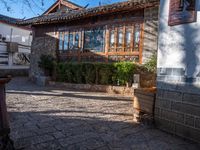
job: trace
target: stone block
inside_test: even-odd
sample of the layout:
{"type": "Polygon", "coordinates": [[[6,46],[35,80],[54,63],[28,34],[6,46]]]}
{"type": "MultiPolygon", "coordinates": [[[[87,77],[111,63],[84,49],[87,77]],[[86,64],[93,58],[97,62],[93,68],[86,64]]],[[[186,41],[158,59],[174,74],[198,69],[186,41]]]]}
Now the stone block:
{"type": "Polygon", "coordinates": [[[190,103],[190,104],[199,105],[200,107],[200,95],[195,94],[191,94],[185,93],[183,96],[183,102],[190,103]]]}
{"type": "Polygon", "coordinates": [[[178,102],[172,102],[172,110],[181,112],[182,113],[193,115],[198,116],[200,116],[200,110],[199,106],[192,105],[178,102]]]}
{"type": "Polygon", "coordinates": [[[185,74],[185,69],[183,68],[173,68],[172,71],[172,75],[175,76],[184,76],[185,74]]]}
{"type": "Polygon", "coordinates": [[[194,117],[189,115],[186,115],[185,118],[185,123],[186,125],[194,127],[194,117]]]}
{"type": "Polygon", "coordinates": [[[196,118],[195,121],[195,127],[199,129],[200,129],[200,118],[196,118]]]}
{"type": "Polygon", "coordinates": [[[154,111],[154,115],[159,117],[160,115],[161,117],[160,111],[161,113],[161,109],[159,107],[155,107],[154,111]]]}
{"type": "Polygon", "coordinates": [[[179,124],[175,124],[175,133],[180,136],[185,138],[193,140],[200,143],[200,130],[197,130],[193,128],[187,127],[183,125],[179,124]]]}
{"type": "Polygon", "coordinates": [[[175,122],[184,123],[184,115],[180,113],[170,111],[166,110],[164,110],[162,109],[161,113],[161,117],[165,119],[170,120],[175,122]]]}
{"type": "Polygon", "coordinates": [[[162,75],[158,75],[157,77],[157,81],[166,81],[167,76],[162,75]]]}
{"type": "Polygon", "coordinates": [[[28,76],[29,72],[29,71],[28,67],[27,69],[0,69],[0,76],[4,76],[11,75],[13,77],[24,76],[28,76]]]}
{"type": "Polygon", "coordinates": [[[182,101],[182,92],[172,91],[164,91],[163,97],[164,99],[168,99],[174,101],[182,101]]]}
{"type": "Polygon", "coordinates": [[[175,133],[175,124],[173,122],[163,119],[156,117],[155,118],[156,123],[155,121],[156,128],[157,127],[162,130],[172,133],[175,133]]]}
{"type": "Polygon", "coordinates": [[[156,94],[157,98],[162,98],[163,96],[164,90],[158,89],[157,88],[157,93],[156,94]]]}
{"type": "Polygon", "coordinates": [[[171,109],[171,101],[170,100],[160,99],[162,98],[157,98],[155,104],[156,106],[162,108],[167,109],[171,109]]]}
{"type": "Polygon", "coordinates": [[[36,79],[36,84],[40,86],[46,86],[47,85],[49,80],[50,80],[50,77],[42,76],[37,76],[36,79]]]}

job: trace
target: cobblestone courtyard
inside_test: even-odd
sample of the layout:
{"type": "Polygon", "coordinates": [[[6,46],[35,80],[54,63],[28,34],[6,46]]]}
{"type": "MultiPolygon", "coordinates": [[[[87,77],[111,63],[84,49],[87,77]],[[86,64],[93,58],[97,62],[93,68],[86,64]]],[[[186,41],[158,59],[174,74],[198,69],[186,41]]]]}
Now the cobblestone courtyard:
{"type": "Polygon", "coordinates": [[[11,136],[14,141],[17,148],[23,148],[27,150],[83,150],[87,149],[92,150],[110,150],[114,149],[121,150],[188,150],[196,150],[200,149],[200,146],[188,141],[186,141],[156,129],[133,123],[132,108],[132,103],[131,98],[105,94],[106,93],[92,93],[88,92],[72,91],[64,89],[58,89],[51,87],[40,87],[31,83],[25,78],[14,78],[7,88],[7,102],[11,123],[11,136]]]}

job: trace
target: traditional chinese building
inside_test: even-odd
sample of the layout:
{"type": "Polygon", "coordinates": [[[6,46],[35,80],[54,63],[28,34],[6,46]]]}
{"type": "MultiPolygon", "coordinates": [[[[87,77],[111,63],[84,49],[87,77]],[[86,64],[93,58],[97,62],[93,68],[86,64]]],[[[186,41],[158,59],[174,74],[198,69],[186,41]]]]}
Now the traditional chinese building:
{"type": "Polygon", "coordinates": [[[65,0],[59,0],[44,13],[43,15],[20,22],[19,25],[32,25],[34,33],[31,57],[31,76],[39,75],[40,71],[38,67],[38,61],[42,53],[43,54],[53,54],[59,61],[74,62],[103,62],[124,61],[128,61],[142,63],[146,62],[151,56],[151,55],[157,51],[157,35],[158,13],[158,7],[159,3],[158,0],[136,0],[117,3],[87,9],[65,0]]]}

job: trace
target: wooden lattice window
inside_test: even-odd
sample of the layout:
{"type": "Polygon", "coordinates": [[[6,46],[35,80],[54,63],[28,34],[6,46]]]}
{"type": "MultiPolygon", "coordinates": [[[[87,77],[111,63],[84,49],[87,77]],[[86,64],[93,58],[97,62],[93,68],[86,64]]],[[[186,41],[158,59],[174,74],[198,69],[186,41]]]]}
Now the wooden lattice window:
{"type": "Polygon", "coordinates": [[[59,50],[61,51],[76,50],[80,48],[81,36],[80,37],[81,33],[80,31],[66,31],[64,32],[60,32],[59,35],[59,50]]]}
{"type": "Polygon", "coordinates": [[[143,23],[121,23],[123,24],[113,25],[99,26],[88,28],[80,28],[76,30],[69,30],[62,32],[60,32],[59,37],[59,50],[66,52],[64,57],[74,57],[78,58],[72,60],[85,61],[100,61],[98,62],[104,61],[108,62],[117,61],[129,61],[133,62],[133,61],[141,63],[142,57],[142,41],[143,31],[142,33],[143,23]]]}
{"type": "Polygon", "coordinates": [[[104,43],[105,37],[105,31],[103,27],[97,27],[99,28],[95,28],[87,30],[84,31],[84,51],[97,52],[104,52],[105,47],[104,45],[105,41],[104,43]]]}
{"type": "Polygon", "coordinates": [[[139,51],[140,47],[141,35],[142,24],[133,24],[131,25],[125,25],[113,26],[109,27],[109,43],[108,52],[130,52],[139,51]]]}

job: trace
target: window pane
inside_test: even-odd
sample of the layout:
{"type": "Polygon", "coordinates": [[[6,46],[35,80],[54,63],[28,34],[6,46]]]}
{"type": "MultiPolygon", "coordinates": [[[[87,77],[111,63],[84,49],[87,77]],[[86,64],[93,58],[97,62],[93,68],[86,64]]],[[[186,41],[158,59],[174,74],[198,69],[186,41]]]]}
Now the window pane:
{"type": "Polygon", "coordinates": [[[85,36],[84,34],[84,49],[87,50],[98,52],[103,52],[104,50],[104,29],[102,28],[95,28],[97,29],[89,30],[84,32],[85,36]]]}
{"type": "Polygon", "coordinates": [[[68,50],[69,38],[69,36],[67,32],[64,37],[64,50],[68,50]]]}
{"type": "Polygon", "coordinates": [[[61,31],[59,34],[59,50],[63,50],[63,33],[61,31]]]}
{"type": "Polygon", "coordinates": [[[135,28],[134,39],[134,49],[138,51],[139,50],[140,38],[140,26],[138,23],[136,26],[135,24],[135,28]]]}
{"type": "Polygon", "coordinates": [[[75,46],[74,44],[75,48],[77,48],[79,47],[79,34],[78,31],[75,35],[75,46]]]}
{"type": "Polygon", "coordinates": [[[118,34],[118,47],[122,47],[123,45],[123,30],[121,29],[119,29],[118,34]]]}
{"type": "Polygon", "coordinates": [[[69,36],[69,48],[70,50],[73,49],[73,40],[74,38],[73,33],[70,33],[69,36]]]}
{"type": "Polygon", "coordinates": [[[126,47],[130,47],[131,45],[131,32],[132,31],[128,30],[126,32],[126,47]]]}
{"type": "Polygon", "coordinates": [[[110,46],[112,49],[115,45],[115,33],[113,29],[110,34],[110,46]]]}

